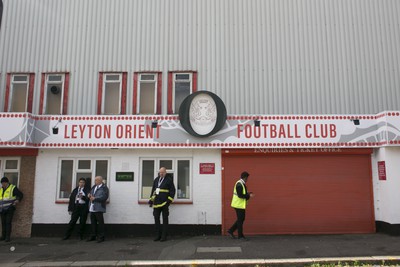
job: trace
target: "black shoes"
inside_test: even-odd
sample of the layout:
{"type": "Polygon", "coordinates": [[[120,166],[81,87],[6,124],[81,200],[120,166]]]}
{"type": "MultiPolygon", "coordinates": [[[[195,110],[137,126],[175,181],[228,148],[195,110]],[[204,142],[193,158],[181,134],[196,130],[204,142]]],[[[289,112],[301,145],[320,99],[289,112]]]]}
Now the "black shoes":
{"type": "Polygon", "coordinates": [[[242,237],[238,237],[238,240],[245,241],[249,241],[249,239],[244,236],[240,236],[242,237]]]}
{"type": "Polygon", "coordinates": [[[86,240],[86,242],[95,241],[96,239],[96,237],[92,237],[94,236],[90,237],[86,240]]]}
{"type": "Polygon", "coordinates": [[[227,232],[231,238],[236,239],[235,235],[233,234],[234,233],[228,230],[227,232]]]}
{"type": "Polygon", "coordinates": [[[69,236],[65,236],[61,239],[63,240],[67,240],[71,237],[69,236]]]}
{"type": "Polygon", "coordinates": [[[164,237],[162,238],[163,237],[158,237],[153,240],[154,241],[156,242],[157,241],[164,242],[168,240],[164,237]]]}
{"type": "Polygon", "coordinates": [[[97,243],[101,243],[105,241],[105,239],[103,238],[99,238],[97,241],[97,243]]]}

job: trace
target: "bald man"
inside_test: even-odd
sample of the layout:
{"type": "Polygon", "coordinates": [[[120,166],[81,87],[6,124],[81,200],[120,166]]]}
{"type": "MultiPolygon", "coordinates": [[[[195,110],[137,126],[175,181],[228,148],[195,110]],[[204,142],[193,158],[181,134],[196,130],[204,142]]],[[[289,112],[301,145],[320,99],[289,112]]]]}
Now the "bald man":
{"type": "Polygon", "coordinates": [[[103,176],[95,176],[95,185],[91,189],[90,193],[88,195],[90,202],[89,210],[90,214],[91,221],[92,231],[91,235],[87,241],[94,241],[97,239],[98,243],[104,242],[105,238],[105,229],[103,213],[107,212],[106,211],[106,202],[109,196],[109,191],[107,186],[103,182],[103,176]]]}
{"type": "Polygon", "coordinates": [[[169,211],[169,205],[173,202],[175,194],[175,187],[173,182],[173,178],[169,175],[167,175],[167,171],[165,167],[161,167],[159,171],[159,175],[154,179],[153,185],[151,193],[151,197],[149,201],[150,207],[153,207],[153,215],[155,220],[156,236],[155,241],[160,241],[162,242],[167,240],[168,221],[169,211]],[[163,220],[163,226],[161,229],[160,219],[161,213],[163,220]]]}

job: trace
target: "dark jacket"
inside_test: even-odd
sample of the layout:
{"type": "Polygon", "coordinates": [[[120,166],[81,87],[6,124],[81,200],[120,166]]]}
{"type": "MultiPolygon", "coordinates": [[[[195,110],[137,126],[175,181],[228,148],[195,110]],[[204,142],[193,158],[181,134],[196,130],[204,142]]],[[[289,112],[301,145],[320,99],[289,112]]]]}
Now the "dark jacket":
{"type": "Polygon", "coordinates": [[[160,178],[160,176],[156,177],[154,180],[152,189],[151,194],[150,202],[153,206],[155,208],[159,208],[163,206],[168,205],[174,200],[175,192],[176,190],[173,182],[173,178],[169,175],[167,174],[162,182],[158,187],[158,185],[160,178]],[[158,195],[156,195],[156,189],[159,187],[160,189],[160,191],[158,195]]]}
{"type": "Polygon", "coordinates": [[[245,194],[243,194],[243,190],[242,183],[238,182],[236,185],[236,189],[237,195],[239,198],[243,198],[247,200],[251,199],[250,198],[250,195],[247,190],[247,187],[244,182],[243,184],[245,189],[245,194]]]}
{"type": "MultiPolygon", "coordinates": [[[[71,193],[69,200],[68,211],[74,211],[75,207],[76,207],[76,198],[78,191],[79,187],[76,187],[71,193]]],[[[85,195],[81,198],[84,202],[85,200],[85,204],[88,205],[89,201],[88,197],[87,197],[90,192],[88,188],[84,186],[83,191],[85,195]]]]}

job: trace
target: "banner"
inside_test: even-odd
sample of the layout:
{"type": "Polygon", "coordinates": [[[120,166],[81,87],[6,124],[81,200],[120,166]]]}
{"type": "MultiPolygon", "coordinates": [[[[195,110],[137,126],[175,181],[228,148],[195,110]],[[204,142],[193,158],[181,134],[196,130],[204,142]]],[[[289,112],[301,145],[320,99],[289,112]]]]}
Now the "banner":
{"type": "Polygon", "coordinates": [[[228,116],[224,126],[221,130],[209,137],[195,137],[186,132],[181,125],[178,116],[155,116],[133,115],[103,116],[99,115],[81,116],[62,116],[34,115],[27,113],[0,113],[0,122],[4,127],[0,134],[0,147],[89,148],[134,148],[138,147],[157,148],[161,147],[176,148],[203,148],[207,147],[224,148],[268,148],[325,147],[367,147],[400,146],[400,112],[385,112],[375,115],[278,115],[268,116],[262,115],[228,116]]]}

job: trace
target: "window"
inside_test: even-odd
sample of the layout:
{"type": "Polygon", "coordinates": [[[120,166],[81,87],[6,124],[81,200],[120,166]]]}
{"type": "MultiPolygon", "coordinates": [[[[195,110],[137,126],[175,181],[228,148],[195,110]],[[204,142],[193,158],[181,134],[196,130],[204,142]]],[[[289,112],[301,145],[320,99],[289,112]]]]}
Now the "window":
{"type": "Polygon", "coordinates": [[[102,176],[105,183],[109,186],[109,159],[60,159],[59,166],[59,170],[60,170],[57,189],[57,200],[67,200],[71,192],[78,184],[80,178],[85,178],[86,182],[86,186],[90,187],[94,185],[94,177],[98,176],[102,176]]]}
{"type": "Polygon", "coordinates": [[[168,114],[175,114],[179,113],[179,109],[181,104],[186,97],[191,94],[197,90],[197,72],[181,72],[175,73],[171,72],[169,73],[168,104],[168,114]]]}
{"type": "Polygon", "coordinates": [[[163,159],[165,158],[152,159],[142,158],[141,162],[140,199],[141,200],[148,200],[150,197],[152,187],[154,179],[158,174],[158,170],[162,167],[166,168],[168,174],[172,175],[176,189],[175,201],[192,201],[192,187],[191,189],[192,181],[192,160],[187,158],[163,159]]]}
{"type": "Polygon", "coordinates": [[[99,80],[98,112],[96,113],[101,114],[109,115],[120,114],[126,114],[126,81],[127,73],[100,73],[99,80]]]}
{"type": "Polygon", "coordinates": [[[34,83],[34,74],[7,74],[6,91],[6,98],[4,112],[32,112],[33,91],[34,83]]]}
{"type": "Polygon", "coordinates": [[[161,95],[162,85],[161,87],[162,79],[161,80],[162,73],[135,73],[134,80],[133,109],[133,114],[161,114],[161,95]]]}
{"type": "Polygon", "coordinates": [[[16,185],[18,188],[19,184],[20,162],[18,158],[0,158],[0,172],[1,177],[5,176],[9,179],[10,183],[16,185]]]}
{"type": "Polygon", "coordinates": [[[68,89],[69,79],[69,73],[61,73],[59,74],[42,74],[42,82],[40,102],[40,114],[67,114],[68,89]]]}

